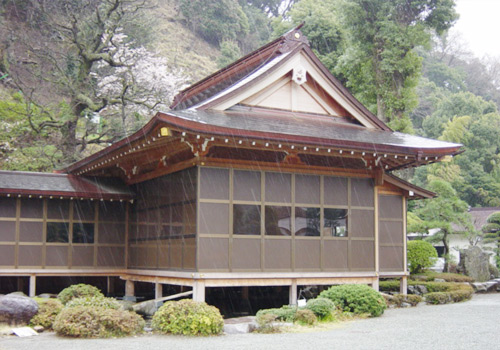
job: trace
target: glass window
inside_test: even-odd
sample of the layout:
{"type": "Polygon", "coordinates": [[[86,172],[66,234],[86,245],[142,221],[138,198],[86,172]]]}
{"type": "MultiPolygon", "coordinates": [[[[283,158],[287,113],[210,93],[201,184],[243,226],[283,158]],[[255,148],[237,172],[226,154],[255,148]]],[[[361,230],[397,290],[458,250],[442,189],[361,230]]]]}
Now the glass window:
{"type": "Polygon", "coordinates": [[[94,224],[92,223],[74,223],[73,226],[73,243],[94,243],[94,224]]]}
{"type": "Polygon", "coordinates": [[[291,236],[291,208],[286,206],[265,206],[265,229],[266,235],[287,236],[291,236]]]}
{"type": "Polygon", "coordinates": [[[47,225],[47,242],[58,243],[68,243],[69,241],[69,223],[65,222],[61,223],[62,222],[48,222],[47,225]]]}
{"type": "Polygon", "coordinates": [[[238,235],[260,235],[261,216],[260,211],[260,205],[245,205],[235,204],[233,207],[233,234],[238,235]]]}
{"type": "Polygon", "coordinates": [[[295,207],[295,236],[320,236],[320,208],[295,207]]]}
{"type": "Polygon", "coordinates": [[[348,233],[347,229],[348,217],[348,209],[330,209],[324,208],[324,227],[323,231],[324,235],[330,236],[341,237],[347,237],[348,233]]]}

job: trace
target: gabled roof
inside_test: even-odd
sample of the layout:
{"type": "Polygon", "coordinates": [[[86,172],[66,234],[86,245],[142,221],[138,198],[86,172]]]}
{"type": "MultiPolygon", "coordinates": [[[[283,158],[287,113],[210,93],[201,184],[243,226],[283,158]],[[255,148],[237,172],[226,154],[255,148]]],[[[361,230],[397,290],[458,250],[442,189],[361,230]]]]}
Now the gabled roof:
{"type": "Polygon", "coordinates": [[[57,198],[75,198],[115,200],[129,200],[134,198],[134,193],[119,179],[76,176],[72,175],[34,172],[0,171],[0,195],[18,196],[27,197],[47,197],[51,196],[57,198]]]}
{"type": "Polygon", "coordinates": [[[352,96],[349,92],[328,70],[319,60],[309,47],[307,39],[297,27],[284,35],[197,83],[179,93],[175,98],[171,108],[176,111],[185,109],[204,110],[226,110],[240,104],[305,112],[323,114],[350,119],[366,127],[390,131],[390,128],[381,121],[352,96]],[[263,94],[267,90],[268,95],[263,94]]]}

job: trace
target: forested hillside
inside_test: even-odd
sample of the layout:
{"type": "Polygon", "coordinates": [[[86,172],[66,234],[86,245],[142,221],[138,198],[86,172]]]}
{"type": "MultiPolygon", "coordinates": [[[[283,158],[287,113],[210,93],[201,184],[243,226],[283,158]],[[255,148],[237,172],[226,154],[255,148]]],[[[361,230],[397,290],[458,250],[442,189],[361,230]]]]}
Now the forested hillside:
{"type": "MultiPolygon", "coordinates": [[[[500,60],[474,57],[458,39],[447,34],[458,17],[452,0],[214,0],[164,0],[155,2],[138,0],[0,0],[0,165],[2,169],[50,171],[88,155],[136,130],[158,110],[166,109],[177,91],[238,58],[302,22],[312,47],[326,66],[374,113],[396,130],[464,144],[466,152],[450,161],[399,174],[419,185],[450,191],[450,197],[471,206],[500,206],[500,113],[500,60]]],[[[460,205],[451,211],[463,212],[460,205]]]]}

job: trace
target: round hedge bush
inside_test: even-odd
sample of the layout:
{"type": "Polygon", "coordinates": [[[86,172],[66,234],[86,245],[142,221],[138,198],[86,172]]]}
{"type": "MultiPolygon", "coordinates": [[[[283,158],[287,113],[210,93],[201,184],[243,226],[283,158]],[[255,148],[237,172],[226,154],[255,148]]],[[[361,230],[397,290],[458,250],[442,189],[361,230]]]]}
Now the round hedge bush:
{"type": "Polygon", "coordinates": [[[91,285],[85,284],[75,284],[77,285],[72,285],[64,289],[58,294],[58,298],[62,303],[64,305],[71,300],[75,298],[86,297],[105,297],[98,288],[91,285]]]}
{"type": "Polygon", "coordinates": [[[320,293],[319,297],[326,298],[330,300],[344,312],[351,312],[355,314],[368,314],[373,317],[381,316],[386,308],[386,303],[382,295],[373,289],[366,285],[347,284],[345,285],[334,286],[320,293]]]}
{"type": "Polygon", "coordinates": [[[37,314],[34,315],[30,321],[30,326],[42,326],[46,329],[51,330],[56,317],[61,311],[63,307],[62,303],[58,299],[42,298],[34,298],[38,305],[39,306],[37,314]]]}
{"type": "Polygon", "coordinates": [[[327,319],[327,318],[331,317],[332,313],[335,309],[335,305],[330,299],[324,298],[318,298],[314,299],[307,300],[306,309],[310,310],[321,320],[327,319]]]}
{"type": "Polygon", "coordinates": [[[296,311],[294,321],[300,324],[310,325],[314,325],[317,322],[317,318],[313,311],[312,311],[308,309],[300,309],[296,311]]]}
{"type": "Polygon", "coordinates": [[[101,338],[127,336],[136,334],[142,332],[145,322],[140,316],[133,312],[127,311],[88,306],[76,306],[63,309],[56,318],[53,327],[57,334],[65,336],[88,338],[101,338]]]}
{"type": "Polygon", "coordinates": [[[438,256],[436,249],[428,242],[420,240],[416,240],[408,242],[407,247],[407,257],[409,265],[410,273],[413,274],[418,273],[427,268],[433,266],[438,256]]]}
{"type": "Polygon", "coordinates": [[[157,331],[163,333],[190,335],[216,335],[222,332],[224,324],[223,319],[219,311],[216,307],[210,306],[204,302],[196,302],[190,299],[185,299],[178,301],[169,301],[159,308],[157,312],[153,315],[152,322],[152,327],[157,331]]]}
{"type": "Polygon", "coordinates": [[[117,310],[122,308],[119,302],[113,298],[101,297],[96,296],[92,297],[83,297],[75,298],[66,303],[65,308],[71,307],[82,306],[97,307],[109,309],[113,309],[117,310]]]}

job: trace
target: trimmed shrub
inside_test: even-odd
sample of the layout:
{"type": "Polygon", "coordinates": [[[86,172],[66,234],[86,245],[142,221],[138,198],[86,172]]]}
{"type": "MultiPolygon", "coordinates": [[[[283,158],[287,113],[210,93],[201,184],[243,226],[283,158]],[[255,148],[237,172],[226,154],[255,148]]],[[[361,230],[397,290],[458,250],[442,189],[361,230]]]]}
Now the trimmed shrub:
{"type": "Polygon", "coordinates": [[[425,273],[410,276],[410,280],[425,281],[431,282],[437,279],[442,279],[448,282],[474,282],[474,279],[472,277],[460,274],[454,273],[441,273],[426,271],[425,273]]]}
{"type": "Polygon", "coordinates": [[[425,269],[431,267],[435,262],[438,256],[436,250],[431,243],[425,241],[419,240],[408,242],[407,249],[407,257],[409,265],[410,273],[414,274],[420,272],[425,269]]]}
{"type": "MultiPolygon", "coordinates": [[[[421,285],[426,287],[429,292],[449,292],[457,290],[462,290],[473,291],[472,287],[467,283],[443,282],[436,282],[414,281],[409,281],[409,285],[421,285]]],[[[379,285],[379,289],[384,292],[399,292],[400,288],[399,281],[380,281],[379,285]]]]}
{"type": "Polygon", "coordinates": [[[275,320],[283,322],[293,322],[297,308],[286,305],[285,305],[280,308],[263,309],[258,311],[256,315],[258,321],[260,315],[265,315],[270,314],[275,316],[275,320]]]}
{"type": "Polygon", "coordinates": [[[474,294],[473,290],[457,290],[455,291],[449,292],[451,300],[454,302],[460,302],[471,299],[473,294],[474,294]]]}
{"type": "Polygon", "coordinates": [[[315,314],[312,310],[306,309],[299,309],[295,314],[295,322],[302,324],[309,325],[313,325],[317,322],[317,318],[315,314]]]}
{"type": "Polygon", "coordinates": [[[416,295],[396,294],[398,295],[394,295],[392,301],[396,306],[401,307],[402,303],[407,303],[411,305],[411,306],[415,306],[422,301],[423,301],[423,297],[416,295]]]}
{"type": "Polygon", "coordinates": [[[117,310],[122,308],[119,302],[113,298],[102,297],[98,297],[94,296],[95,297],[83,297],[75,298],[69,301],[64,307],[71,307],[84,306],[104,308],[109,309],[113,309],[117,310]]]}
{"type": "Polygon", "coordinates": [[[104,297],[104,296],[99,289],[91,285],[85,284],[75,284],[77,285],[72,285],[64,289],[59,293],[58,298],[62,303],[64,305],[71,300],[75,298],[86,297],[104,297]]]}
{"type": "Polygon", "coordinates": [[[434,293],[429,293],[425,295],[425,301],[428,303],[437,305],[438,304],[445,304],[449,302],[450,301],[450,297],[449,293],[441,292],[432,292],[434,293]]]}
{"type": "Polygon", "coordinates": [[[223,319],[218,309],[214,306],[210,306],[204,302],[196,302],[190,299],[184,299],[179,301],[168,301],[153,315],[152,324],[153,329],[163,333],[190,335],[216,335],[222,332],[224,324],[223,319]]]}
{"type": "Polygon", "coordinates": [[[315,299],[311,299],[307,301],[306,308],[312,311],[316,315],[319,320],[323,320],[327,319],[331,317],[332,313],[335,309],[335,305],[330,299],[324,298],[317,298],[315,299]]]}
{"type": "Polygon", "coordinates": [[[353,284],[351,285],[344,285],[334,286],[320,293],[320,296],[331,300],[334,304],[345,312],[352,312],[356,314],[368,314],[373,317],[381,316],[386,308],[386,303],[382,295],[366,285],[357,285],[353,284]]]}
{"type": "Polygon", "coordinates": [[[39,306],[37,314],[30,319],[30,326],[43,326],[44,328],[49,330],[52,329],[56,316],[60,313],[63,307],[62,303],[58,299],[40,298],[34,298],[38,305],[39,306]]]}
{"type": "Polygon", "coordinates": [[[280,331],[280,327],[279,326],[275,324],[276,320],[276,315],[269,313],[267,314],[263,314],[257,315],[256,320],[259,326],[258,330],[256,330],[260,333],[275,333],[280,331]]]}
{"type": "Polygon", "coordinates": [[[132,335],[142,332],[145,323],[143,319],[135,313],[127,311],[87,306],[76,306],[63,309],[56,318],[53,327],[56,332],[60,335],[75,337],[92,338],[97,338],[116,337],[132,335]]]}

